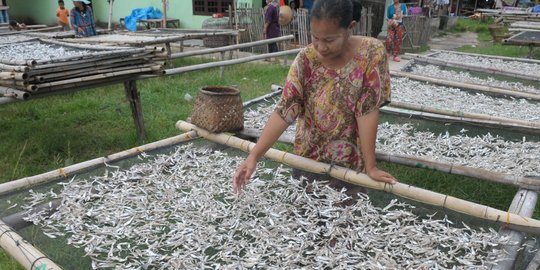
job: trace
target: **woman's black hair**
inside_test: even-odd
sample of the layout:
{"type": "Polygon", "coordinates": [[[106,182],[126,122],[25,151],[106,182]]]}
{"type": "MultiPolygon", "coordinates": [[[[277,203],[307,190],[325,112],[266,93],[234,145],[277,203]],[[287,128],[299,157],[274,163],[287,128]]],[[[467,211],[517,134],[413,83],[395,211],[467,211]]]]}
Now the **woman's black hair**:
{"type": "Polygon", "coordinates": [[[353,20],[358,22],[360,19],[362,6],[359,0],[316,0],[312,8],[310,17],[317,19],[332,19],[337,21],[339,26],[344,28],[348,28],[350,24],[353,20]]]}

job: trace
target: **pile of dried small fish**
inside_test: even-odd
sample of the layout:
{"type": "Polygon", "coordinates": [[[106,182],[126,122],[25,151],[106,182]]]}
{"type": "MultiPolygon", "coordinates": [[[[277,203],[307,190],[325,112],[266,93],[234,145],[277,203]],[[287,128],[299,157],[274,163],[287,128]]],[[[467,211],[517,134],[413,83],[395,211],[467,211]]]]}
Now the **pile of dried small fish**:
{"type": "Polygon", "coordinates": [[[377,135],[377,150],[395,154],[404,154],[465,166],[484,169],[492,171],[523,176],[530,175],[540,175],[540,168],[537,163],[540,158],[540,142],[523,141],[515,142],[505,140],[499,136],[494,136],[489,133],[480,136],[470,137],[466,135],[467,130],[462,130],[462,135],[437,134],[427,131],[420,131],[415,129],[411,123],[397,124],[381,123],[377,135]]]}
{"type": "Polygon", "coordinates": [[[457,71],[449,69],[445,69],[441,67],[436,65],[431,65],[415,64],[410,66],[409,66],[407,71],[416,74],[431,77],[454,81],[484,85],[493,87],[497,87],[510,89],[523,92],[534,93],[540,94],[540,89],[524,84],[520,82],[515,82],[500,80],[496,79],[492,77],[483,78],[471,75],[468,71],[457,71]]]}
{"type": "Polygon", "coordinates": [[[344,204],[350,197],[323,184],[314,184],[308,193],[299,180],[290,178],[290,169],[279,167],[259,168],[242,196],[233,195],[230,183],[234,170],[243,159],[220,152],[184,144],[171,155],[161,155],[125,170],[115,170],[91,179],[79,179],[64,183],[62,193],[30,193],[27,209],[54,199],[62,199],[58,211],[48,217],[40,213],[29,215],[27,219],[41,226],[48,237],[67,235],[69,244],[83,248],[92,259],[92,268],[139,269],[300,269],[485,269],[501,260],[501,245],[510,244],[509,239],[492,230],[471,228],[464,224],[457,225],[446,218],[436,218],[433,210],[422,210],[432,213],[422,217],[415,214],[415,207],[393,199],[384,209],[373,206],[368,198],[361,194],[359,200],[349,205],[344,204]]]}
{"type": "Polygon", "coordinates": [[[87,50],[75,49],[70,48],[56,45],[39,42],[31,42],[15,43],[8,45],[3,46],[0,52],[0,59],[28,60],[48,60],[66,57],[81,55],[85,55],[89,53],[87,50]]]}
{"type": "MultiPolygon", "coordinates": [[[[29,41],[29,40],[36,39],[35,37],[32,37],[24,35],[2,35],[4,36],[0,36],[0,44],[13,44],[13,43],[29,41]]],[[[2,48],[0,51],[1,51],[4,49],[2,48]]]]}
{"type": "Polygon", "coordinates": [[[429,56],[432,58],[438,59],[451,62],[460,63],[467,63],[467,65],[472,65],[476,66],[496,69],[500,70],[517,71],[524,74],[537,74],[540,69],[540,64],[538,64],[516,60],[514,61],[510,60],[506,60],[494,58],[477,56],[464,54],[460,54],[448,52],[440,52],[429,56]]]}
{"type": "MultiPolygon", "coordinates": [[[[493,171],[524,176],[529,175],[540,175],[540,168],[537,163],[540,158],[540,142],[534,142],[525,140],[517,142],[509,141],[502,138],[488,133],[481,136],[469,137],[464,129],[461,135],[441,134],[437,135],[429,131],[416,130],[411,123],[397,124],[381,123],[378,129],[376,150],[382,151],[394,154],[402,154],[420,157],[461,165],[493,171]]],[[[275,105],[269,104],[249,111],[245,113],[245,127],[262,129],[275,105]]],[[[291,125],[286,134],[294,136],[295,126],[291,125]]]]}
{"type": "Polygon", "coordinates": [[[392,77],[392,99],[400,102],[404,102],[442,109],[448,110],[482,114],[493,116],[510,118],[522,120],[536,121],[540,121],[540,114],[539,103],[527,101],[526,99],[520,99],[496,97],[488,96],[481,93],[472,93],[455,88],[435,85],[424,82],[412,80],[400,77],[392,77]]]}

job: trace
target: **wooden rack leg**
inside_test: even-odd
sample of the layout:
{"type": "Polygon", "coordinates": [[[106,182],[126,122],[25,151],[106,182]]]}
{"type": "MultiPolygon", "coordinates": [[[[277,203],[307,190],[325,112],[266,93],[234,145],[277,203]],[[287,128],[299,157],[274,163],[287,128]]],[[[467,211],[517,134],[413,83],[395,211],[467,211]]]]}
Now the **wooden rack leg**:
{"type": "Polygon", "coordinates": [[[135,80],[124,81],[124,88],[126,95],[127,100],[129,101],[137,133],[139,139],[145,139],[146,137],[145,130],[144,121],[141,104],[140,97],[135,80]]]}

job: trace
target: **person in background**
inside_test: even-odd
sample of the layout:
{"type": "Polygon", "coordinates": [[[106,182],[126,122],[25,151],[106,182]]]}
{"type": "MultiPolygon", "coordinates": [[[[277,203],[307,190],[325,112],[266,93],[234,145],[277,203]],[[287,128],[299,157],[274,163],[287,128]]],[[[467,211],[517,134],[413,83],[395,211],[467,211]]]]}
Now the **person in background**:
{"type": "Polygon", "coordinates": [[[9,23],[9,30],[15,31],[19,31],[24,30],[27,28],[26,24],[22,23],[18,23],[17,21],[11,20],[9,23]]]}
{"type": "MultiPolygon", "coordinates": [[[[277,6],[278,4],[276,0],[266,0],[267,6],[265,12],[264,19],[265,17],[265,22],[264,26],[263,33],[266,39],[276,38],[280,36],[279,15],[278,7],[277,6]]],[[[269,53],[278,52],[278,47],[276,42],[268,44],[268,49],[269,53]]]]}
{"type": "MultiPolygon", "coordinates": [[[[359,11],[354,12],[353,7],[360,7],[349,0],[322,0],[315,2],[310,17],[312,43],[300,51],[292,64],[285,82],[281,98],[265,126],[259,140],[242,164],[238,167],[232,180],[233,190],[237,193],[241,192],[255,170],[258,161],[278,139],[288,126],[296,121],[296,132],[294,144],[294,154],[319,161],[346,167],[355,171],[365,173],[374,180],[392,184],[396,183],[396,179],[388,173],[377,168],[375,156],[375,149],[380,107],[388,103],[390,99],[390,78],[388,61],[384,46],[379,40],[369,37],[353,36],[352,32],[360,15],[359,11]]],[[[363,190],[355,186],[327,176],[328,185],[339,190],[345,186],[351,196],[363,190]]],[[[313,176],[310,180],[319,180],[313,176]]]]}
{"type": "Polygon", "coordinates": [[[309,10],[310,12],[312,8],[315,0],[300,0],[299,7],[299,8],[303,8],[309,10]]]}
{"type": "Polygon", "coordinates": [[[74,6],[75,6],[71,11],[71,24],[77,36],[93,36],[97,34],[96,32],[94,19],[92,9],[88,4],[91,3],[87,0],[73,0],[74,6]]]}
{"type": "Polygon", "coordinates": [[[66,9],[64,5],[64,1],[63,0],[59,0],[58,3],[58,7],[56,13],[57,21],[58,25],[62,27],[62,31],[67,31],[70,29],[69,24],[68,18],[69,16],[69,10],[66,9]]]}
{"type": "Polygon", "coordinates": [[[393,0],[393,4],[388,7],[387,12],[388,26],[387,33],[387,37],[385,43],[387,52],[393,56],[393,60],[397,62],[401,61],[399,56],[404,33],[403,21],[403,17],[407,14],[407,8],[405,4],[400,4],[398,0],[393,0]]]}

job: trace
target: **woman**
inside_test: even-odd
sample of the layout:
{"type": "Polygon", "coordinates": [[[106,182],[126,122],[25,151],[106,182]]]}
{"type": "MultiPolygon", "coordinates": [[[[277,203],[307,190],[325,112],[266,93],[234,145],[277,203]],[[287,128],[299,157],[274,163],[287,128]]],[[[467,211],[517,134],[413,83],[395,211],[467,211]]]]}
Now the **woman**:
{"type": "Polygon", "coordinates": [[[94,19],[92,9],[88,4],[91,3],[87,0],[73,0],[74,6],[75,6],[71,11],[71,24],[77,36],[93,36],[97,34],[96,32],[94,19]]]}
{"type": "Polygon", "coordinates": [[[398,0],[393,0],[393,4],[388,7],[387,12],[388,26],[386,42],[385,43],[387,52],[393,56],[393,61],[399,62],[400,58],[399,56],[404,33],[403,21],[403,17],[407,14],[407,8],[405,4],[400,4],[398,0]]]}
{"type": "MultiPolygon", "coordinates": [[[[279,5],[273,0],[266,0],[267,5],[264,18],[265,18],[263,33],[266,39],[276,38],[280,36],[280,27],[278,22],[279,18],[279,13],[277,5],[279,5]]],[[[269,53],[277,52],[278,48],[277,43],[268,43],[268,49],[269,53]]]]}
{"type": "MultiPolygon", "coordinates": [[[[256,167],[256,163],[273,144],[289,125],[296,121],[297,129],[294,146],[294,153],[315,160],[347,167],[366,174],[375,180],[393,184],[397,182],[393,176],[377,168],[375,157],[375,146],[380,106],[390,99],[390,79],[385,50],[381,42],[369,37],[351,36],[356,23],[353,19],[353,6],[351,0],[326,0],[316,1],[311,13],[310,24],[313,43],[299,53],[291,67],[284,87],[281,99],[269,119],[258,142],[244,162],[237,168],[233,181],[233,188],[238,194],[247,183],[256,167]]],[[[329,183],[337,188],[347,185],[344,182],[334,179],[329,183]]]]}

